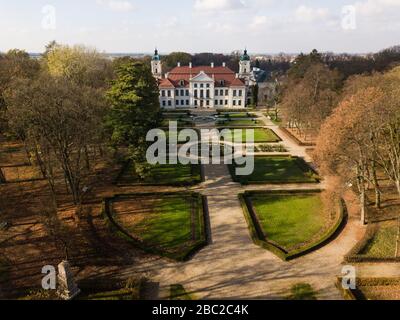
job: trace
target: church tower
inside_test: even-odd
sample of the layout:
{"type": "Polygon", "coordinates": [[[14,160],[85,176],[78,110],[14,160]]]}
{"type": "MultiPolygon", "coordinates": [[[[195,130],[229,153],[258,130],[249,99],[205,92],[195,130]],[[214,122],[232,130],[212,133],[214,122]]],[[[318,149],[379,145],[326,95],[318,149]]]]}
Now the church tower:
{"type": "Polygon", "coordinates": [[[240,57],[239,68],[239,78],[246,79],[246,78],[250,78],[252,70],[251,69],[251,64],[250,57],[247,52],[247,49],[245,49],[244,54],[240,57]]]}
{"type": "Polygon", "coordinates": [[[153,76],[157,79],[162,79],[162,65],[160,57],[157,49],[155,49],[155,52],[152,58],[151,63],[151,69],[153,76]]]}

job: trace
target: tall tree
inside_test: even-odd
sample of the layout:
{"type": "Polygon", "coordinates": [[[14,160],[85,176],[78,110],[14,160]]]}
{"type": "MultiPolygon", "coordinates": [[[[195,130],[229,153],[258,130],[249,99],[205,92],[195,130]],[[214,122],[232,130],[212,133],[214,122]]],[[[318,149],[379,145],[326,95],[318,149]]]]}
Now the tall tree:
{"type": "Polygon", "coordinates": [[[113,142],[118,145],[123,145],[129,147],[130,158],[134,161],[137,172],[140,175],[142,171],[147,147],[146,136],[148,131],[154,128],[159,124],[160,118],[159,92],[156,80],[152,75],[149,66],[142,62],[139,61],[135,62],[128,62],[117,67],[116,74],[116,79],[112,82],[112,86],[107,95],[111,108],[106,121],[108,128],[110,128],[113,142]]]}

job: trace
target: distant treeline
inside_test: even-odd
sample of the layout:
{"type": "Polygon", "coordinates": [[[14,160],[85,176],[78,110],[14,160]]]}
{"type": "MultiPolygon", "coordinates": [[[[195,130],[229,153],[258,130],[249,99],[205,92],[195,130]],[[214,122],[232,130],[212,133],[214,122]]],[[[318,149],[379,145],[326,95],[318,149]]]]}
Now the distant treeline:
{"type": "MultiPolygon", "coordinates": [[[[371,73],[375,71],[381,72],[387,70],[400,63],[400,46],[394,46],[374,54],[364,55],[343,54],[325,53],[321,54],[323,60],[332,70],[336,69],[346,79],[351,75],[371,73]]],[[[209,65],[213,62],[217,66],[221,65],[225,62],[227,66],[234,71],[238,72],[240,52],[234,52],[228,55],[224,54],[207,53],[191,54],[183,52],[174,52],[162,57],[164,65],[164,72],[168,72],[180,62],[183,65],[188,65],[190,61],[195,65],[209,65]]],[[[289,56],[282,55],[279,59],[257,60],[253,61],[253,66],[258,67],[266,71],[270,75],[285,75],[292,65],[289,56]]]]}

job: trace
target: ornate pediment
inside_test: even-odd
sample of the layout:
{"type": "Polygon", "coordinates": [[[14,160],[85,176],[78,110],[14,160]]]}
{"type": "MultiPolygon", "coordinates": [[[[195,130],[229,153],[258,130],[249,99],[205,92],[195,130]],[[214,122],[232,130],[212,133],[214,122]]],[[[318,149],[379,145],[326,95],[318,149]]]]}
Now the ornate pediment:
{"type": "Polygon", "coordinates": [[[204,71],[200,71],[200,73],[189,80],[192,82],[214,82],[214,79],[207,75],[204,71]]]}

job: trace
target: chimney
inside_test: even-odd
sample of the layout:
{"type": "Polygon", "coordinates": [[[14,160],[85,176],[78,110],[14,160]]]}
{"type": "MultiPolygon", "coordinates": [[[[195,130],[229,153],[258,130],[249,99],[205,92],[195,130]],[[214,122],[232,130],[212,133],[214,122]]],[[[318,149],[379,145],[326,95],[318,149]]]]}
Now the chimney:
{"type": "Polygon", "coordinates": [[[211,68],[214,68],[214,62],[211,63],[211,68]]]}
{"type": "Polygon", "coordinates": [[[226,63],[224,61],[222,64],[223,67],[226,67],[226,63]]]}
{"type": "Polygon", "coordinates": [[[192,68],[192,62],[189,63],[189,68],[192,68]]]}
{"type": "Polygon", "coordinates": [[[238,79],[239,78],[239,74],[237,72],[236,74],[236,78],[238,79]]]}
{"type": "Polygon", "coordinates": [[[179,61],[177,64],[178,67],[181,67],[181,63],[179,61]]]}

